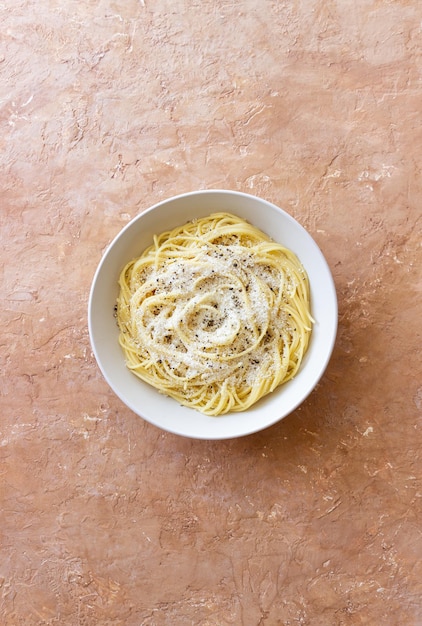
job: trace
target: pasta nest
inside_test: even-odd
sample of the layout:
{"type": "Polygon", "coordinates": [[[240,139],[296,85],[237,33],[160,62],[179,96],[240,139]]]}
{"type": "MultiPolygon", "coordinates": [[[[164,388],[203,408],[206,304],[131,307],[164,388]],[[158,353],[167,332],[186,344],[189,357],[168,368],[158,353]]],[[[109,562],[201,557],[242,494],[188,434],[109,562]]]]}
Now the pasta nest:
{"type": "Polygon", "coordinates": [[[127,366],[140,378],[184,405],[214,416],[233,411],[243,411],[293,377],[299,368],[308,346],[313,321],[310,310],[310,295],[307,275],[298,258],[289,250],[276,242],[244,220],[228,213],[215,213],[154,237],[154,243],[137,258],[130,261],[120,275],[120,291],[117,303],[117,318],[120,331],[120,343],[125,354],[127,366]]]}

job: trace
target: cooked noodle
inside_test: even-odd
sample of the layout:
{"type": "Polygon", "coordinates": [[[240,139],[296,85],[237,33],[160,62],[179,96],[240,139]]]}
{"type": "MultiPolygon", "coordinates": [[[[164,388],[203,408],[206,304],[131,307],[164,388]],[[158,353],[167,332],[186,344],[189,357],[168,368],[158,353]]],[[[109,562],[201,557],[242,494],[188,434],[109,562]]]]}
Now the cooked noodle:
{"type": "Polygon", "coordinates": [[[154,237],[154,242],[141,256],[129,262],[120,274],[120,292],[117,303],[117,319],[120,330],[120,340],[128,368],[140,378],[180,403],[208,415],[217,416],[232,411],[243,411],[295,375],[299,368],[309,343],[312,324],[308,278],[304,269],[295,255],[244,220],[228,213],[215,213],[154,237]]]}

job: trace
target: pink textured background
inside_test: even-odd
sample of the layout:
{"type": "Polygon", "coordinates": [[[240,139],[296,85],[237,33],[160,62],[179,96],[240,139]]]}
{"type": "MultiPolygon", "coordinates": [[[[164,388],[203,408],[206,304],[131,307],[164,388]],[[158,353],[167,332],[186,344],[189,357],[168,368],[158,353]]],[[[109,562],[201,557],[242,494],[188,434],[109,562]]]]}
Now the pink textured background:
{"type": "Polygon", "coordinates": [[[1,625],[138,626],[422,625],[422,522],[421,207],[422,15],[419,3],[405,0],[295,0],[212,0],[7,0],[0,4],[0,194],[1,238],[0,607],[1,625]],[[87,300],[92,277],[105,247],[130,218],[167,196],[202,188],[230,188],[262,196],[289,211],[316,238],[332,269],[339,296],[339,333],[332,361],[318,388],[296,412],[269,430],[243,439],[220,442],[192,441],[158,431],[127,410],[104,383],[91,353],[87,331],[87,300]]]}

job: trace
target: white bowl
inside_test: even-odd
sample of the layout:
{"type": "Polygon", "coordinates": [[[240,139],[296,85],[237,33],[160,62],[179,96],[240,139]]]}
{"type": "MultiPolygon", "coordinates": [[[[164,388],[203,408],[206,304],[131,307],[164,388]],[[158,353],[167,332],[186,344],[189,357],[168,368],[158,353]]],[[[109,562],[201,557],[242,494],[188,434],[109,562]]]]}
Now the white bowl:
{"type": "Polygon", "coordinates": [[[204,190],[181,195],[162,201],[143,212],[126,225],[109,246],[100,262],[94,277],[89,298],[88,322],[92,348],[98,364],[108,384],[123,403],[139,416],[165,431],[192,438],[212,440],[226,439],[247,435],[271,426],[296,409],[312,391],[322,376],[331,356],[337,332],[337,301],[335,287],[330,270],[319,248],[307,231],[287,213],[269,202],[244,193],[222,190],[204,190]],[[193,409],[179,405],[175,400],[161,394],[127,369],[122,350],[118,342],[118,331],[114,309],[118,292],[118,279],[123,266],[132,258],[141,254],[152,242],[153,235],[183,224],[192,219],[206,216],[215,211],[227,211],[245,219],[297,254],[306,270],[310,281],[312,314],[315,321],[309,347],[299,371],[295,377],[245,411],[216,417],[206,416],[193,409]]]}

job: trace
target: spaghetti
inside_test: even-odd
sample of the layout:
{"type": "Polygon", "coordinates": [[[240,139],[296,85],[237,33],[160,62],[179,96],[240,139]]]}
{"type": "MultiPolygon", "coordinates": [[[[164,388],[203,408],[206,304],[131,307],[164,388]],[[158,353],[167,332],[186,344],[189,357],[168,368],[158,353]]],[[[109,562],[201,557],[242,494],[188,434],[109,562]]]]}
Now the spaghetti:
{"type": "Polygon", "coordinates": [[[294,253],[274,241],[243,219],[228,213],[215,213],[207,217],[198,219],[154,237],[153,244],[139,257],[129,262],[122,271],[119,279],[120,291],[117,302],[117,319],[120,332],[119,340],[125,356],[127,366],[135,375],[185,406],[194,408],[207,415],[215,416],[247,409],[261,398],[295,376],[308,346],[313,322],[310,311],[310,292],[307,274],[294,253]]]}

